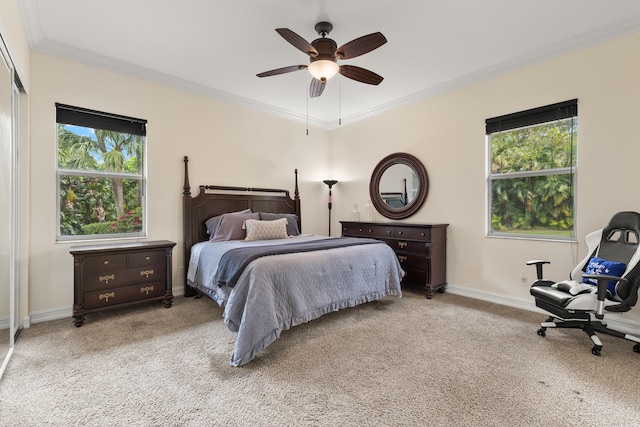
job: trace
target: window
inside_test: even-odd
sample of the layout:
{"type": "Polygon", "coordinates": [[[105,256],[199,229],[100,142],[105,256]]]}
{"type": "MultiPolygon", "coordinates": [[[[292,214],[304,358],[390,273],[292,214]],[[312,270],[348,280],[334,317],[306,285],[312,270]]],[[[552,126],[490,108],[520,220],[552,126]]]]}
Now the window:
{"type": "Polygon", "coordinates": [[[577,99],[485,120],[488,151],[488,235],[573,240],[575,235],[575,203],[574,192],[576,171],[577,122],[577,99]]]}
{"type": "Polygon", "coordinates": [[[144,188],[145,179],[144,152],[145,148],[146,120],[137,119],[60,104],[56,104],[57,140],[58,240],[94,239],[145,235],[144,188]]]}

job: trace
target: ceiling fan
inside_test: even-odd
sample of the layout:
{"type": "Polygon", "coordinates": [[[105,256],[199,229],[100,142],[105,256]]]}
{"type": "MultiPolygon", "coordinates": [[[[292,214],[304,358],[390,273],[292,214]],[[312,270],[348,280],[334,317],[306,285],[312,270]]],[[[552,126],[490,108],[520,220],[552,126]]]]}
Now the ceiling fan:
{"type": "Polygon", "coordinates": [[[335,41],[326,37],[334,27],[328,22],[320,22],[315,25],[315,30],[321,37],[310,43],[294,32],[286,28],[279,28],[275,30],[292,45],[301,51],[310,56],[310,65],[296,65],[275,69],[257,74],[258,77],[266,77],[307,69],[313,77],[309,91],[310,97],[317,97],[321,95],[328,79],[339,73],[348,78],[367,84],[377,85],[384,79],[379,75],[366,69],[352,65],[338,65],[337,60],[351,59],[376,49],[387,42],[383,34],[378,32],[363,36],[353,40],[339,47],[335,41]]]}

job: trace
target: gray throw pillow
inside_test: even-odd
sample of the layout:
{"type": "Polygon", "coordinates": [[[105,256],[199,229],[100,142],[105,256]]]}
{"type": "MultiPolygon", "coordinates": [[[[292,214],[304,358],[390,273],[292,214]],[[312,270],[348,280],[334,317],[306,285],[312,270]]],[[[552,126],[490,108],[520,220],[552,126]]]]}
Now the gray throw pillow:
{"type": "MultiPolygon", "coordinates": [[[[215,232],[219,224],[223,214],[221,215],[216,216],[209,218],[206,222],[205,220],[205,225],[207,229],[207,233],[209,234],[211,240],[215,234],[215,232]]],[[[231,214],[242,214],[251,213],[251,209],[244,209],[246,210],[236,212],[228,213],[231,214]]]]}
{"type": "Polygon", "coordinates": [[[253,213],[241,214],[239,213],[234,213],[230,214],[223,214],[218,226],[213,237],[210,241],[243,240],[246,236],[246,230],[242,227],[245,220],[250,219],[259,220],[259,213],[253,213]]]}

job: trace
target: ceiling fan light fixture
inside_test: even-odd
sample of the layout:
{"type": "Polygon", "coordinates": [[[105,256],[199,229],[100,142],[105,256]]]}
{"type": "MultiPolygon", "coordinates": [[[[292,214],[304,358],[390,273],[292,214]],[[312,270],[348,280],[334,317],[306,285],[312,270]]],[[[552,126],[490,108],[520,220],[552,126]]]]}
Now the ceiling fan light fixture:
{"type": "Polygon", "coordinates": [[[329,60],[316,60],[311,63],[307,68],[310,74],[315,78],[319,80],[325,79],[327,80],[331,78],[337,74],[339,70],[339,66],[336,62],[329,60]]]}

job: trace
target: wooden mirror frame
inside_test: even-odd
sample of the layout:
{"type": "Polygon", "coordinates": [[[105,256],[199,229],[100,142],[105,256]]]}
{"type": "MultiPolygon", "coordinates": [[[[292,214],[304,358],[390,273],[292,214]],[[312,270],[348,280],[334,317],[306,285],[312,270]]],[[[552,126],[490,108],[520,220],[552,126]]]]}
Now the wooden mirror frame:
{"type": "Polygon", "coordinates": [[[369,191],[372,204],[380,214],[391,219],[404,219],[414,214],[423,204],[427,196],[429,187],[429,182],[427,172],[423,164],[414,156],[407,153],[400,152],[391,154],[382,159],[376,166],[373,171],[370,182],[369,191]],[[380,182],[385,171],[390,167],[395,165],[405,165],[409,167],[413,170],[417,177],[419,185],[419,190],[414,200],[402,208],[394,208],[389,206],[383,199],[380,192],[380,182]]]}

